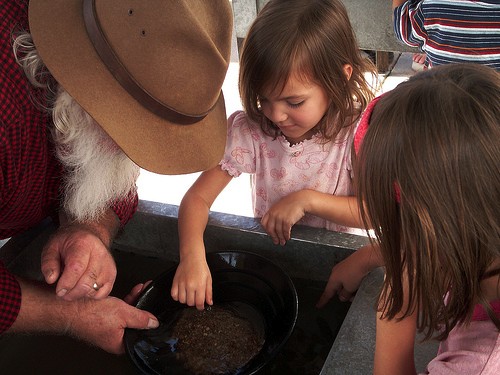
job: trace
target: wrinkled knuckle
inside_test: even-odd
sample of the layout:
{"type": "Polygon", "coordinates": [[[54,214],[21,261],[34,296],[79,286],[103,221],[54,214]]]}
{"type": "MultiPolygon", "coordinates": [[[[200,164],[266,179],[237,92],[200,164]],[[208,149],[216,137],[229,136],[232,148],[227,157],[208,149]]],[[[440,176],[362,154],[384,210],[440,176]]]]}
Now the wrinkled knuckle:
{"type": "Polygon", "coordinates": [[[44,248],[42,251],[41,255],[41,259],[51,258],[53,256],[54,252],[55,251],[51,248],[44,248]]]}
{"type": "Polygon", "coordinates": [[[86,265],[81,262],[77,261],[73,261],[66,265],[65,268],[67,270],[74,274],[80,275],[85,271],[86,267],[86,265]]]}
{"type": "Polygon", "coordinates": [[[81,233],[81,234],[74,236],[72,239],[73,244],[77,247],[83,247],[88,246],[90,241],[89,234],[85,233],[81,233]]]}
{"type": "Polygon", "coordinates": [[[78,247],[84,248],[88,247],[95,248],[96,243],[98,239],[95,234],[88,232],[82,232],[73,238],[73,243],[78,247]]]}

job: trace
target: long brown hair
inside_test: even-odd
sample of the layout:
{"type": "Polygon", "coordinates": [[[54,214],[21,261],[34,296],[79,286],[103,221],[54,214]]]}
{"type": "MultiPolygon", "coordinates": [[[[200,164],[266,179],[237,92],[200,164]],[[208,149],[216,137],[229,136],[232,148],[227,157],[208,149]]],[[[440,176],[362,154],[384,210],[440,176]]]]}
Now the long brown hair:
{"type": "Polygon", "coordinates": [[[326,92],[331,101],[329,109],[318,125],[318,130],[325,139],[335,139],[342,130],[350,127],[373,97],[373,90],[365,77],[365,73],[371,73],[375,80],[377,70],[370,61],[362,57],[344,5],[338,0],[271,0],[262,9],[253,23],[245,39],[240,60],[239,90],[243,106],[249,117],[260,124],[266,134],[274,137],[279,134],[279,129],[261,113],[258,107],[258,97],[266,89],[283,89],[292,73],[299,74],[303,79],[320,85],[326,92]],[[353,69],[350,80],[345,76],[344,69],[345,64],[351,65],[353,69]]]}
{"type": "Polygon", "coordinates": [[[409,285],[409,304],[403,316],[415,311],[419,314],[418,326],[427,339],[439,332],[438,339],[444,339],[455,325],[469,322],[475,305],[480,301],[500,330],[500,321],[493,313],[481,289],[480,282],[492,273],[487,271],[500,257],[500,74],[492,69],[475,64],[449,64],[416,75],[381,97],[375,106],[358,157],[355,177],[362,218],[373,227],[386,267],[386,277],[382,291],[380,309],[384,318],[393,319],[404,309],[402,280],[407,278],[409,285]]]}

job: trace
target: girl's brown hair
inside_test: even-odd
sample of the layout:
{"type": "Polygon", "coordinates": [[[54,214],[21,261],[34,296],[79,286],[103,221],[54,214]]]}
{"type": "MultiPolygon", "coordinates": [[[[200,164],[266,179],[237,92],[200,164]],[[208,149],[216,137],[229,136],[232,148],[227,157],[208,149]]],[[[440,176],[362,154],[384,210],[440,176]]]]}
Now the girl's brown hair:
{"type": "Polygon", "coordinates": [[[344,5],[338,0],[270,0],[259,13],[252,25],[244,42],[240,60],[239,90],[243,106],[250,119],[260,123],[265,133],[276,138],[280,130],[261,113],[258,107],[258,96],[267,89],[283,89],[292,74],[299,74],[303,79],[320,85],[326,92],[331,101],[329,109],[318,125],[318,131],[328,140],[334,139],[344,129],[349,129],[373,97],[372,87],[368,83],[364,75],[367,71],[376,79],[376,69],[369,60],[362,57],[344,5]],[[344,69],[345,64],[351,65],[353,70],[350,80],[345,76],[344,69]]]}
{"type": "Polygon", "coordinates": [[[469,322],[475,305],[481,302],[496,325],[500,330],[500,321],[493,313],[481,289],[480,282],[492,273],[489,269],[500,257],[500,73],[484,66],[471,64],[453,64],[438,67],[416,75],[381,97],[374,109],[358,157],[355,176],[362,216],[365,222],[372,224],[386,267],[386,277],[381,294],[380,309],[384,318],[391,319],[417,311],[419,315],[418,326],[427,339],[439,332],[438,339],[444,339],[456,324],[469,322]],[[402,279],[408,279],[409,293],[404,301],[402,279]]]}

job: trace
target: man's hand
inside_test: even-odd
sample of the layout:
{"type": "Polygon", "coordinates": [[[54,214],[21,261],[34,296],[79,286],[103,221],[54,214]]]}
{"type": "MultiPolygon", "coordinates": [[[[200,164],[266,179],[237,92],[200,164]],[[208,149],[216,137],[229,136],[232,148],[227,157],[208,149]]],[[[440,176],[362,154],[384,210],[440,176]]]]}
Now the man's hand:
{"type": "Polygon", "coordinates": [[[96,299],[101,299],[107,297],[112,289],[117,274],[115,262],[106,245],[98,234],[89,226],[82,224],[71,224],[57,231],[49,241],[42,252],[41,261],[41,269],[47,283],[52,284],[57,281],[56,292],[58,296],[70,301],[84,297],[90,297],[96,299]]]}
{"type": "Polygon", "coordinates": [[[68,335],[97,346],[110,353],[119,354],[124,352],[123,336],[125,328],[146,329],[153,329],[158,327],[159,323],[156,317],[148,311],[137,309],[126,302],[134,302],[147,284],[140,284],[133,288],[127,297],[123,300],[113,297],[109,297],[99,300],[84,298],[74,301],[67,301],[54,295],[52,288],[34,282],[18,279],[22,292],[22,302],[18,317],[8,332],[48,333],[63,334],[68,335]]]}
{"type": "Polygon", "coordinates": [[[124,353],[124,347],[123,340],[125,328],[144,329],[148,329],[157,328],[159,324],[156,318],[150,313],[146,311],[138,309],[115,297],[108,297],[99,301],[88,299],[82,299],[73,303],[78,304],[78,314],[71,322],[68,329],[70,335],[87,342],[96,345],[106,351],[115,354],[120,354],[124,353]]]}

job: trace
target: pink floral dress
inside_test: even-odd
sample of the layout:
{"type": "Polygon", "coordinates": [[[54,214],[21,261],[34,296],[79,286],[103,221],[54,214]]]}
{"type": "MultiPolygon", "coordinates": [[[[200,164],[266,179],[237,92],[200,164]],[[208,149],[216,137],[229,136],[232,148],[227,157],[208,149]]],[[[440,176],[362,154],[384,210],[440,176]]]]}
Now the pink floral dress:
{"type": "MultiPolygon", "coordinates": [[[[346,137],[325,143],[319,135],[315,135],[310,139],[291,146],[284,136],[279,136],[275,139],[263,133],[259,125],[249,120],[244,111],[237,111],[228,118],[228,134],[224,157],[220,164],[222,169],[228,172],[232,177],[237,177],[242,173],[251,173],[253,210],[255,217],[262,217],[278,200],[292,192],[304,189],[311,189],[341,196],[350,196],[354,195],[353,191],[351,169],[351,158],[352,132],[346,137]]],[[[329,229],[330,230],[360,234],[364,234],[363,230],[345,227],[312,215],[306,215],[298,224],[329,229]]]]}

